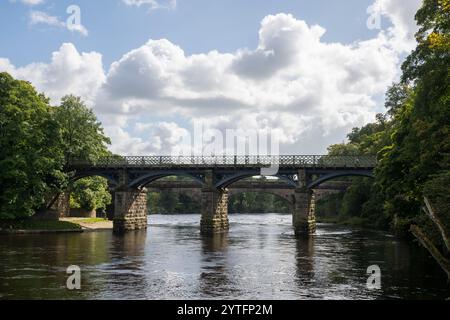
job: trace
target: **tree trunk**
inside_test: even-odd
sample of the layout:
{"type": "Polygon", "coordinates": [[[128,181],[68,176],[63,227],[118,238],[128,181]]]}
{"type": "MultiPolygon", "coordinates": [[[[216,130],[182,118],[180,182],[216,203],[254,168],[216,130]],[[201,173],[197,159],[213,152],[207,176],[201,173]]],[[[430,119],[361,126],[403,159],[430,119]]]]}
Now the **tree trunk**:
{"type": "Polygon", "coordinates": [[[450,280],[450,261],[444,257],[441,253],[435,246],[432,242],[424,233],[419,227],[415,225],[411,225],[410,230],[413,234],[428,251],[446,273],[449,280],[450,280]]]}
{"type": "Polygon", "coordinates": [[[435,211],[429,201],[426,197],[424,197],[424,201],[426,206],[426,208],[424,208],[425,213],[427,214],[438,228],[440,232],[447,249],[448,252],[450,252],[450,240],[447,233],[446,229],[443,223],[440,219],[436,214],[435,211]]]}

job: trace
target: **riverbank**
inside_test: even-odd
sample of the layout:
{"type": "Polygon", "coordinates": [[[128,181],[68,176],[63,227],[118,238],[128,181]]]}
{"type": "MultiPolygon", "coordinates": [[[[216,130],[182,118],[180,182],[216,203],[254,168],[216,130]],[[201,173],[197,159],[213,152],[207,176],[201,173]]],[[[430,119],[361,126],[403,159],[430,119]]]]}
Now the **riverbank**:
{"type": "Polygon", "coordinates": [[[76,224],[80,226],[84,231],[91,231],[112,230],[113,228],[113,222],[106,219],[100,218],[63,218],[59,220],[61,221],[76,224]]]}
{"type": "Polygon", "coordinates": [[[75,232],[81,232],[83,231],[82,227],[78,224],[73,223],[66,221],[40,220],[25,219],[23,220],[12,220],[0,221],[0,234],[9,234],[42,233],[52,233],[75,232]]]}
{"type": "Polygon", "coordinates": [[[355,227],[370,228],[371,224],[369,220],[363,218],[357,217],[353,217],[344,219],[341,217],[334,216],[318,217],[316,215],[316,222],[321,223],[327,223],[340,225],[345,226],[355,227]]]}
{"type": "Polygon", "coordinates": [[[54,233],[66,233],[105,230],[112,230],[113,226],[112,221],[99,218],[63,218],[58,221],[54,220],[37,220],[29,219],[0,221],[0,234],[31,234],[54,233]]]}

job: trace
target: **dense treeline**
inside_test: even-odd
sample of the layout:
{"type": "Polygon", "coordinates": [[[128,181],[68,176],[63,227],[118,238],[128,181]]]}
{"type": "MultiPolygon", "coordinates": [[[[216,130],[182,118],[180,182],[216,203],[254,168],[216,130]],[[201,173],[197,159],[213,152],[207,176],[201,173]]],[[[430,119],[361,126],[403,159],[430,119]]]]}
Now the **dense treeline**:
{"type": "Polygon", "coordinates": [[[248,192],[237,194],[231,197],[229,201],[229,212],[232,213],[292,213],[289,203],[284,199],[279,197],[279,196],[268,193],[248,192]]]}
{"type": "Polygon", "coordinates": [[[171,192],[148,192],[148,200],[147,204],[149,213],[152,214],[187,214],[200,213],[201,208],[200,203],[192,198],[192,197],[185,193],[171,192]]]}
{"type": "MultiPolygon", "coordinates": [[[[351,221],[358,224],[367,225],[378,228],[388,228],[391,220],[387,214],[385,214],[383,204],[384,198],[378,184],[374,183],[374,179],[359,177],[345,178],[353,183],[345,193],[333,194],[317,201],[316,208],[316,214],[319,218],[323,216],[332,217],[344,222],[351,221]]],[[[379,153],[386,145],[390,143],[389,132],[390,121],[386,115],[378,114],[376,118],[376,122],[368,124],[361,128],[355,128],[348,135],[349,143],[332,145],[328,149],[329,155],[353,155],[364,154],[371,155],[379,153]]]]}
{"type": "Polygon", "coordinates": [[[80,98],[70,95],[63,98],[59,107],[51,106],[48,99],[42,94],[38,94],[30,83],[13,79],[8,73],[0,73],[0,219],[26,218],[48,209],[54,201],[58,194],[67,190],[72,190],[72,203],[74,207],[80,207],[88,210],[105,207],[110,201],[110,196],[106,191],[107,183],[101,178],[87,178],[71,183],[72,173],[67,170],[67,165],[73,158],[91,160],[109,154],[107,146],[110,142],[93,112],[84,105],[80,98]]]}
{"type": "MultiPolygon", "coordinates": [[[[246,192],[234,195],[229,198],[228,208],[230,213],[291,213],[288,202],[285,200],[273,194],[265,193],[246,192]]],[[[196,200],[192,198],[189,194],[181,192],[150,192],[148,196],[148,209],[150,214],[181,214],[200,213],[201,209],[201,204],[196,200]]]]}
{"type": "Polygon", "coordinates": [[[335,195],[318,203],[319,213],[325,214],[334,208],[341,218],[353,217],[366,218],[371,225],[389,227],[397,233],[406,234],[411,224],[421,225],[428,235],[437,242],[443,242],[432,222],[422,211],[424,196],[428,196],[435,205],[436,212],[450,230],[450,93],[449,89],[450,49],[450,0],[424,0],[422,8],[416,13],[416,19],[420,29],[417,35],[418,46],[406,60],[402,66],[403,73],[400,81],[389,89],[386,96],[387,113],[378,115],[376,122],[354,130],[348,136],[350,142],[329,147],[329,154],[351,154],[360,153],[377,155],[379,162],[375,172],[375,180],[373,184],[364,179],[353,179],[355,183],[344,196],[335,195]]]}

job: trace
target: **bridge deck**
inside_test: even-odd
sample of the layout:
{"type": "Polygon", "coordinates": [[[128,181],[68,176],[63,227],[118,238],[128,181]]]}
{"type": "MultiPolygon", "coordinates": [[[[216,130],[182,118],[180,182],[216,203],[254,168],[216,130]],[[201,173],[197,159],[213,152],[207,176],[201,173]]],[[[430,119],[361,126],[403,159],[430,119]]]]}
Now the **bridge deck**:
{"type": "Polygon", "coordinates": [[[270,156],[259,156],[254,156],[125,156],[127,157],[117,156],[100,158],[95,161],[77,160],[70,161],[70,166],[74,168],[129,168],[142,169],[165,168],[257,168],[273,166],[277,165],[282,168],[374,168],[376,164],[376,156],[339,156],[317,155],[292,155],[270,156]]]}
{"type": "MultiPolygon", "coordinates": [[[[256,180],[242,180],[235,183],[230,187],[233,189],[254,189],[258,190],[263,189],[296,189],[291,185],[287,184],[278,180],[266,180],[258,179],[256,180]]],[[[177,189],[198,189],[202,187],[197,183],[192,181],[180,180],[160,180],[151,183],[146,187],[149,189],[153,189],[164,190],[168,189],[172,190],[177,189]]],[[[328,181],[321,185],[316,187],[315,189],[331,190],[347,190],[351,186],[351,182],[347,181],[328,181]]]]}

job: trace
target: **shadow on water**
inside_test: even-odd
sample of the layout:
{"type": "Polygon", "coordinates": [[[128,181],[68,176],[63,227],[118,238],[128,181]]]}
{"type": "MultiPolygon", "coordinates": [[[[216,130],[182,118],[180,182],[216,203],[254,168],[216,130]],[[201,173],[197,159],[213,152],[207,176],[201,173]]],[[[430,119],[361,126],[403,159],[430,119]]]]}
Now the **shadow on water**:
{"type": "Polygon", "coordinates": [[[122,235],[111,235],[110,259],[107,263],[95,267],[95,278],[90,282],[93,283],[92,289],[93,295],[102,298],[120,298],[145,299],[145,294],[148,284],[146,280],[145,262],[147,239],[147,231],[141,230],[126,233],[122,235]],[[133,290],[128,290],[131,286],[133,290]]]}
{"type": "Polygon", "coordinates": [[[296,249],[296,276],[295,280],[298,286],[302,288],[309,286],[313,283],[315,275],[314,268],[314,261],[315,241],[315,237],[301,237],[295,239],[296,249]]]}
{"type": "Polygon", "coordinates": [[[90,268],[108,262],[110,258],[109,250],[111,244],[109,240],[110,233],[101,233],[69,234],[37,235],[20,235],[2,236],[0,252],[2,252],[0,264],[2,268],[0,272],[0,293],[5,298],[16,298],[31,299],[35,298],[56,299],[84,298],[89,296],[89,290],[71,291],[66,288],[67,275],[66,271],[69,266],[76,265],[81,268],[83,284],[83,276],[88,277],[90,268]]]}
{"type": "Polygon", "coordinates": [[[237,290],[232,276],[233,272],[228,260],[229,256],[228,249],[230,244],[229,233],[218,233],[211,235],[201,235],[201,252],[202,266],[199,273],[198,284],[199,293],[201,297],[220,298],[225,298],[230,295],[234,295],[240,290],[237,290]]]}

